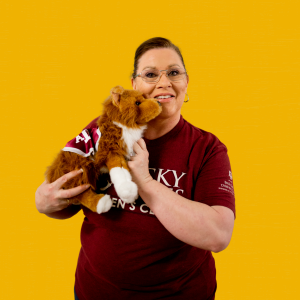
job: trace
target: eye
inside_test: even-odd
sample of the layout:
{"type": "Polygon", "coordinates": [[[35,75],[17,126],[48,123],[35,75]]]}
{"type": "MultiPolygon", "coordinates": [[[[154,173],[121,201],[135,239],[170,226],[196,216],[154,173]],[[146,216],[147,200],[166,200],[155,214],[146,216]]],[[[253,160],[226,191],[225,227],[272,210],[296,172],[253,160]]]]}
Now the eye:
{"type": "Polygon", "coordinates": [[[156,76],[158,75],[152,72],[147,72],[145,75],[145,77],[150,78],[158,77],[156,76]]]}
{"type": "Polygon", "coordinates": [[[142,103],[138,101],[137,101],[134,103],[138,106],[142,103]]]}
{"type": "Polygon", "coordinates": [[[176,70],[171,70],[168,75],[171,76],[175,76],[179,75],[179,71],[175,69],[176,70]]]}

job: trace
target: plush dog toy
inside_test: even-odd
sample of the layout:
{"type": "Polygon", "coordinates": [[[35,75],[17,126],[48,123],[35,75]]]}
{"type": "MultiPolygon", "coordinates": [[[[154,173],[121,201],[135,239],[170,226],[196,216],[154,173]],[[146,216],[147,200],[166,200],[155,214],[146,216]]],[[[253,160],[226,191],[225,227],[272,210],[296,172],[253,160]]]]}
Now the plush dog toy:
{"type": "Polygon", "coordinates": [[[71,179],[64,184],[62,188],[67,189],[83,184],[89,183],[91,187],[81,194],[70,199],[70,203],[75,204],[80,203],[95,212],[100,213],[106,212],[112,207],[112,201],[109,195],[101,194],[100,190],[104,190],[110,185],[107,185],[107,178],[109,172],[111,182],[120,198],[127,203],[133,203],[138,197],[138,191],[137,186],[132,180],[128,167],[127,162],[133,154],[133,144],[142,137],[143,133],[147,126],[146,123],[156,117],[161,111],[160,103],[154,99],[145,99],[140,91],[132,90],[125,90],[120,86],[116,86],[111,91],[111,95],[105,100],[103,113],[99,118],[97,123],[98,127],[91,130],[86,129],[80,134],[66,145],[58,155],[51,166],[46,171],[46,178],[50,183],[72,170],[83,169],[83,174],[71,179]]]}

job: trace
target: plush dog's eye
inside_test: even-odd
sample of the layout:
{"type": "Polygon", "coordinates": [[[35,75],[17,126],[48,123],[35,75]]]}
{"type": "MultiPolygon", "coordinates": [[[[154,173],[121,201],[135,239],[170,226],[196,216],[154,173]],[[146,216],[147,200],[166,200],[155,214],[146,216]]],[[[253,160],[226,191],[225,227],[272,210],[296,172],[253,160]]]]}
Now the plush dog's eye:
{"type": "Polygon", "coordinates": [[[137,101],[134,103],[138,106],[142,103],[138,101],[137,101]]]}

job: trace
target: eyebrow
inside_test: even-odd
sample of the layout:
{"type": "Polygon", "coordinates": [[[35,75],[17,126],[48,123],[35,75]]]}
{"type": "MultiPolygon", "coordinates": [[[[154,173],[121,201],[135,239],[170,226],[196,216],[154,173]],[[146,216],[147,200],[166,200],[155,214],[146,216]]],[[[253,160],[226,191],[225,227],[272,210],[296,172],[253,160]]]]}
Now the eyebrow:
{"type": "MultiPolygon", "coordinates": [[[[146,68],[145,66],[143,70],[148,68],[155,69],[157,68],[154,66],[146,66],[146,68]]],[[[168,68],[175,66],[177,66],[181,68],[178,64],[170,64],[172,65],[168,65],[168,68]]]]}

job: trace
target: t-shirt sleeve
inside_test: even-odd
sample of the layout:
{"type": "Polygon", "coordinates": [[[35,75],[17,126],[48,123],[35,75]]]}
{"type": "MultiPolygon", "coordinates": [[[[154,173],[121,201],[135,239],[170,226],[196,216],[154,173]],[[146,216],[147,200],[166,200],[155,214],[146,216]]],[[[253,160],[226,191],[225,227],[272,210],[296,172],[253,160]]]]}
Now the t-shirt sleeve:
{"type": "Polygon", "coordinates": [[[199,171],[196,181],[194,195],[194,200],[199,202],[204,203],[210,206],[218,205],[227,207],[231,209],[236,216],[235,205],[235,198],[233,185],[233,181],[230,163],[229,159],[225,145],[221,144],[213,149],[204,162],[199,171]]]}

